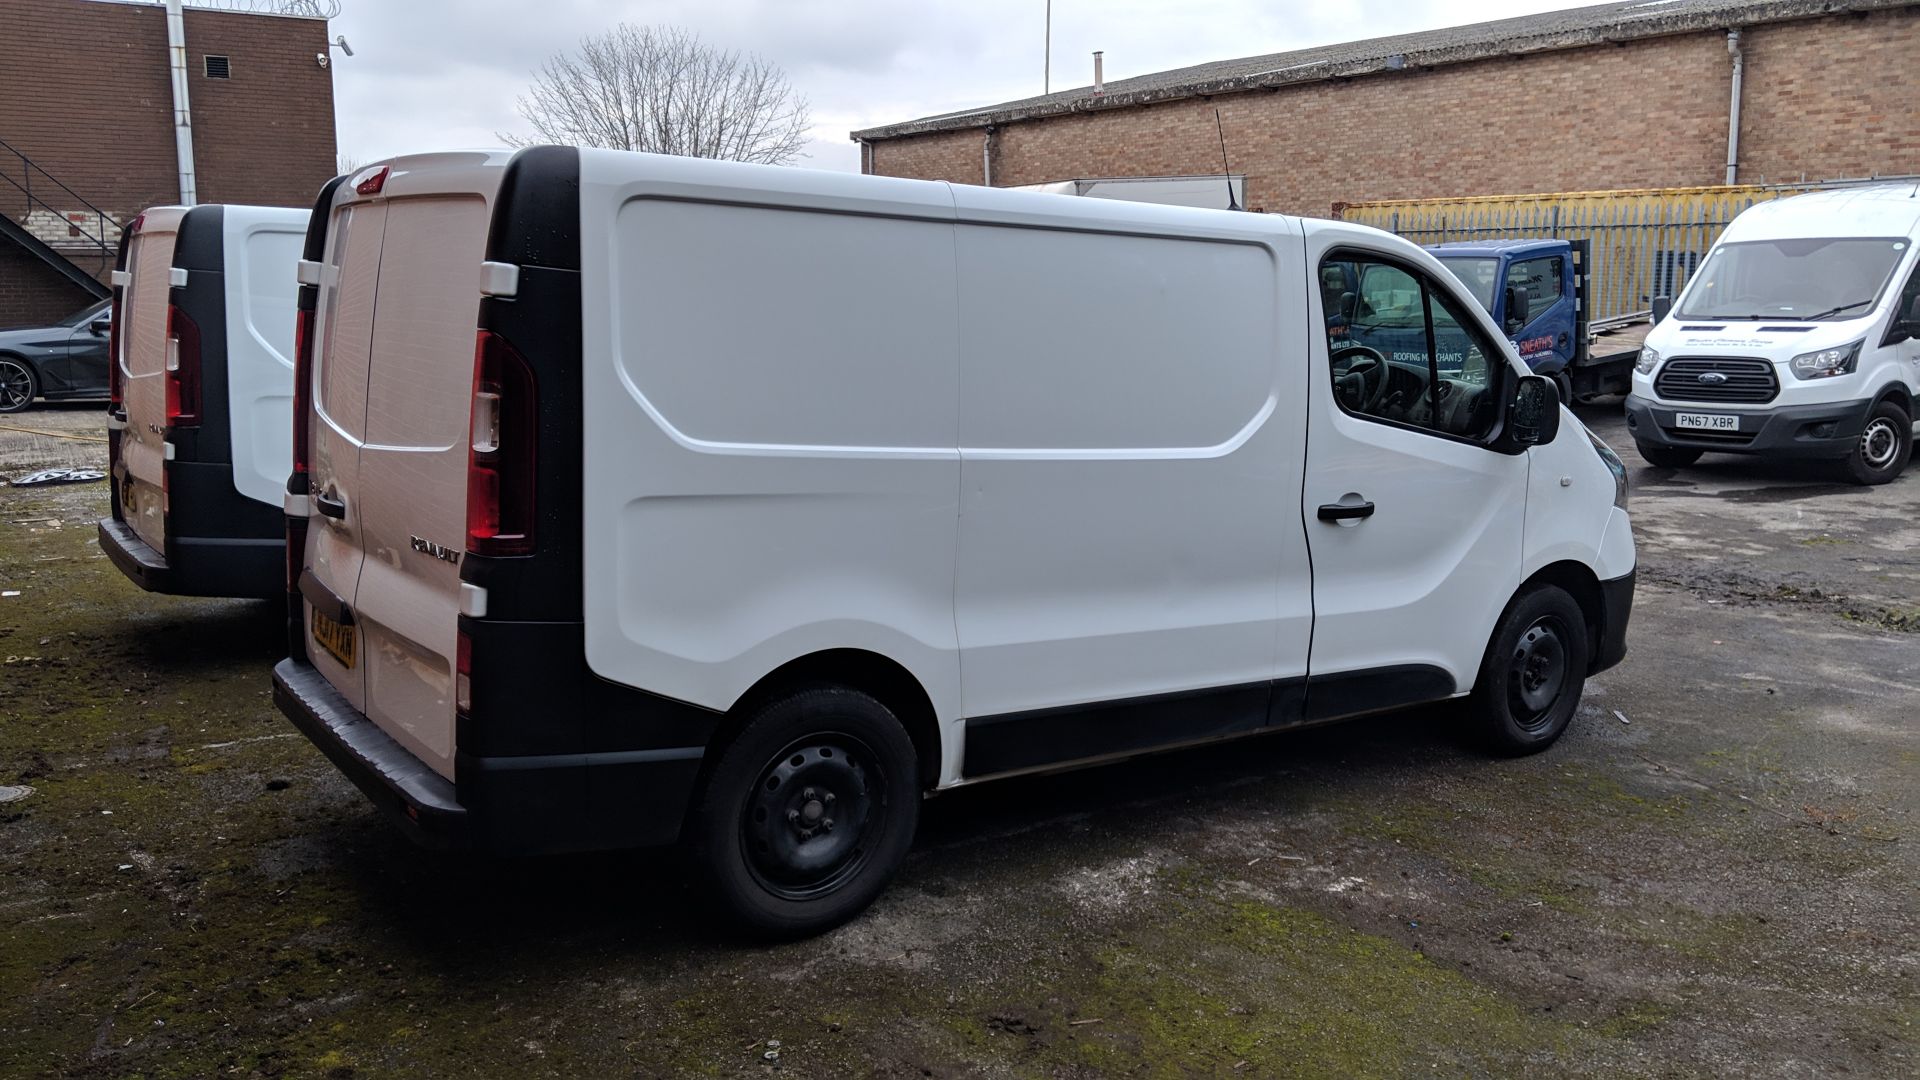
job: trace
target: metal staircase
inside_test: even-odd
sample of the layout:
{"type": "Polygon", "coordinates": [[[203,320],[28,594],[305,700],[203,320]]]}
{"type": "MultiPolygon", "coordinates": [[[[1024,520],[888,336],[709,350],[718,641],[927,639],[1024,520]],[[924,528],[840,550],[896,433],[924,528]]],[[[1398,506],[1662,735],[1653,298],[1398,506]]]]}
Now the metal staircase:
{"type": "Polygon", "coordinates": [[[97,299],[111,294],[102,280],[112,268],[125,229],[112,215],[79,195],[6,141],[0,138],[0,236],[13,241],[97,299]]]}

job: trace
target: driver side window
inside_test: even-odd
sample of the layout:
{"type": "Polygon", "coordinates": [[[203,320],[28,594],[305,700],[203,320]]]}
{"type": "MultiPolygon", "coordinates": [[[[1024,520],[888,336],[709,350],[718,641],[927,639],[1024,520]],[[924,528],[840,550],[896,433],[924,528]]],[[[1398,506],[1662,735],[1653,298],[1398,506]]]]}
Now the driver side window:
{"type": "Polygon", "coordinates": [[[1321,264],[1322,297],[1340,296],[1337,310],[1330,302],[1326,315],[1333,393],[1340,406],[1350,414],[1468,439],[1479,439],[1490,433],[1498,413],[1498,358],[1456,303],[1424,275],[1399,265],[1350,254],[1336,254],[1321,264]]]}

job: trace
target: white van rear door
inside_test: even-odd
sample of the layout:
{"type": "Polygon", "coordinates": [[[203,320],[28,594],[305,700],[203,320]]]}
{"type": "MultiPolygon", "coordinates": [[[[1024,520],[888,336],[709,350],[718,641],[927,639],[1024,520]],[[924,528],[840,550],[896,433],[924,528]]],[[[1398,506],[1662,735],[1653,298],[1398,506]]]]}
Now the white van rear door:
{"type": "Polygon", "coordinates": [[[307,214],[295,211],[270,211],[271,217],[260,219],[258,209],[227,207],[228,234],[225,238],[228,296],[227,369],[231,449],[235,489],[245,497],[278,506],[291,470],[291,410],[296,285],[295,268],[303,248],[307,214]]]}
{"type": "Polygon", "coordinates": [[[165,464],[167,446],[166,361],[171,267],[178,226],[185,210],[168,208],[146,213],[132,239],[127,264],[131,279],[124,302],[126,324],[122,329],[123,400],[128,420],[120,443],[121,474],[113,479],[120,487],[123,517],[139,536],[157,551],[165,552],[165,464]]]}
{"type": "Polygon", "coordinates": [[[369,354],[387,206],[361,203],[339,208],[330,231],[315,322],[313,413],[311,417],[310,502],[315,511],[309,519],[306,565],[317,589],[304,589],[304,623],[310,660],[356,709],[364,704],[364,636],[352,620],[351,607],[363,565],[362,524],[364,509],[360,495],[361,448],[366,424],[369,354]]]}
{"type": "Polygon", "coordinates": [[[361,451],[359,491],[366,559],[352,604],[365,641],[367,690],[364,713],[430,767],[451,779],[454,748],[454,674],[460,582],[459,562],[465,547],[468,443],[480,270],[489,223],[489,201],[477,192],[394,199],[388,209],[369,377],[366,439],[361,451]]]}

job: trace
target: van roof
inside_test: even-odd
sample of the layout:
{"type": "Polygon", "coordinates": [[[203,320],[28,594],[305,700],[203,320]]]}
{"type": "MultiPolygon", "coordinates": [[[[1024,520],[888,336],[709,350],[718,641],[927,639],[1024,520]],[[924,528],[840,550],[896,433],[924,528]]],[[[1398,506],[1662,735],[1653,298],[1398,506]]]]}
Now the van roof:
{"type": "Polygon", "coordinates": [[[1814,192],[1754,205],[1737,216],[1722,235],[1726,243],[1801,237],[1869,237],[1914,236],[1920,223],[1920,182],[1904,182],[1814,192]]]}

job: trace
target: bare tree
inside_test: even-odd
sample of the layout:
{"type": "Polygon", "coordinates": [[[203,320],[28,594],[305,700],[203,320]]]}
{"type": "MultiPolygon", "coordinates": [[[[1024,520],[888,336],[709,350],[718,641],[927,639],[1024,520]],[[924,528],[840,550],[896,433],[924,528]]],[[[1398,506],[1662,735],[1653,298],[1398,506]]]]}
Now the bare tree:
{"type": "Polygon", "coordinates": [[[756,55],[715,49],[683,29],[643,27],[622,23],[605,33],[584,38],[577,53],[555,55],[537,71],[528,95],[518,99],[518,109],[532,127],[533,137],[502,136],[516,147],[538,142],[588,146],[782,165],[799,157],[810,123],[808,102],[794,91],[780,67],[756,55]]]}

